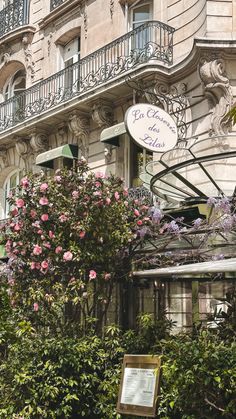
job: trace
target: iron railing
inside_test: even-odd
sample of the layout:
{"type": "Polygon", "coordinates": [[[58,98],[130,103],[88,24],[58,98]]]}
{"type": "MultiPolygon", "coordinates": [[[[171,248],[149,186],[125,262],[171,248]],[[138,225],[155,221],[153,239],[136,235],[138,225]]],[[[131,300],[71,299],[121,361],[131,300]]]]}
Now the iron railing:
{"type": "Polygon", "coordinates": [[[53,10],[66,1],[67,0],[51,0],[50,4],[50,8],[51,12],[53,10]]]}
{"type": "Polygon", "coordinates": [[[0,37],[13,30],[24,25],[28,24],[28,0],[14,0],[14,1],[0,11],[0,37]]]}
{"type": "Polygon", "coordinates": [[[151,21],[140,26],[77,62],[42,81],[36,84],[30,88],[0,104],[0,131],[14,126],[33,116],[40,114],[58,105],[97,87],[125,73],[142,64],[159,61],[169,64],[172,63],[173,42],[172,39],[174,28],[157,21],[151,21]]]}

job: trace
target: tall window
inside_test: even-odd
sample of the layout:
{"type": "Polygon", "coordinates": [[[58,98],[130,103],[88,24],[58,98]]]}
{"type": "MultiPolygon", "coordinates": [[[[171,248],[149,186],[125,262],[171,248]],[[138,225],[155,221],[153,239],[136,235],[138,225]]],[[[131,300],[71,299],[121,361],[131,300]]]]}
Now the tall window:
{"type": "Polygon", "coordinates": [[[26,74],[24,68],[16,72],[7,82],[3,91],[4,100],[6,101],[11,98],[13,98],[7,107],[7,111],[9,118],[12,114],[12,118],[16,120],[20,120],[22,115],[24,114],[25,102],[25,98],[23,94],[26,87],[26,74]]]}
{"type": "MultiPolygon", "coordinates": [[[[139,1],[135,3],[133,7],[130,10],[130,23],[131,29],[135,29],[152,19],[152,2],[143,0],[144,1],[139,1]]],[[[145,28],[147,29],[144,29],[139,32],[137,32],[134,38],[132,48],[138,48],[140,49],[144,47],[146,43],[150,40],[150,32],[149,28],[145,28]]]]}
{"type": "Polygon", "coordinates": [[[77,89],[77,83],[79,76],[79,66],[73,66],[73,63],[74,64],[80,60],[80,39],[79,37],[74,39],[64,46],[64,51],[63,55],[64,67],[66,69],[65,76],[64,85],[65,83],[65,89],[73,89],[73,88],[77,89]]]}
{"type": "Polygon", "coordinates": [[[23,171],[21,170],[16,170],[8,176],[7,180],[5,181],[4,188],[4,217],[2,218],[7,218],[9,214],[9,212],[11,208],[7,199],[10,195],[15,189],[19,183],[23,176],[23,171]]]}

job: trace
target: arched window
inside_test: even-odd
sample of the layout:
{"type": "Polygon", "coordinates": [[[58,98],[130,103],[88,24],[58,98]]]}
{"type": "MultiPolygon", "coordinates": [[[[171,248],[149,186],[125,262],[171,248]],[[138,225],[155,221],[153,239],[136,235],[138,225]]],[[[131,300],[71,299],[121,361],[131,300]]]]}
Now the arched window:
{"type": "Polygon", "coordinates": [[[9,175],[5,182],[4,187],[4,217],[2,218],[7,218],[9,214],[10,208],[11,210],[9,203],[7,199],[10,195],[15,189],[19,183],[23,176],[23,171],[18,169],[17,169],[9,175]]]}
{"type": "Polygon", "coordinates": [[[10,78],[5,86],[4,91],[4,99],[5,101],[14,96],[18,96],[19,95],[25,90],[26,86],[26,74],[24,69],[20,69],[22,70],[19,70],[10,78]]]}

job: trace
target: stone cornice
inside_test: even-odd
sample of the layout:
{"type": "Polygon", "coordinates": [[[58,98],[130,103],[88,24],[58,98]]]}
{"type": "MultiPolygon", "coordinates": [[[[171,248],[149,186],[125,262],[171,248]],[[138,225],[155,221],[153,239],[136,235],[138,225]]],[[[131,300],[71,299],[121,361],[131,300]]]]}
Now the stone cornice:
{"type": "MultiPolygon", "coordinates": [[[[76,8],[74,7],[78,5],[82,6],[84,1],[82,0],[67,0],[48,14],[46,17],[39,22],[39,26],[41,30],[42,29],[44,28],[52,22],[56,20],[72,9],[76,8]]],[[[74,14],[74,10],[73,9],[73,14],[74,14]]]]}
{"type": "Polygon", "coordinates": [[[33,35],[36,31],[36,27],[32,25],[23,25],[25,26],[20,26],[20,27],[13,30],[7,33],[3,36],[0,39],[0,47],[6,43],[8,44],[12,43],[12,42],[22,38],[27,32],[27,34],[31,34],[33,35]]]}

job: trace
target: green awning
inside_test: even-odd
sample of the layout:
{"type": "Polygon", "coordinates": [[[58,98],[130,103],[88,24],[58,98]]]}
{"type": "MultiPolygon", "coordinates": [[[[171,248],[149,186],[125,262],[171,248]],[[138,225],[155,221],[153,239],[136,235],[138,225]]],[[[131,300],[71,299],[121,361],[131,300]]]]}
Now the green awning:
{"type": "Polygon", "coordinates": [[[36,165],[42,166],[44,167],[53,168],[53,161],[58,158],[74,159],[78,159],[78,146],[73,144],[68,144],[52,149],[40,154],[36,157],[36,165]]]}
{"type": "Polygon", "coordinates": [[[124,121],[113,126],[103,129],[100,136],[100,141],[104,143],[107,143],[112,145],[119,146],[119,136],[127,132],[125,126],[124,121]]]}

